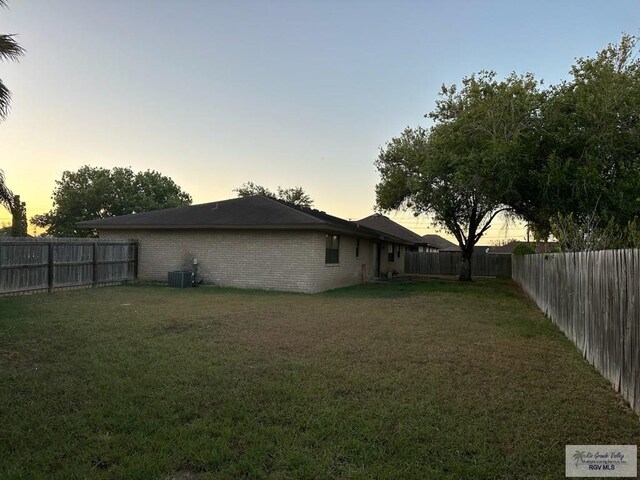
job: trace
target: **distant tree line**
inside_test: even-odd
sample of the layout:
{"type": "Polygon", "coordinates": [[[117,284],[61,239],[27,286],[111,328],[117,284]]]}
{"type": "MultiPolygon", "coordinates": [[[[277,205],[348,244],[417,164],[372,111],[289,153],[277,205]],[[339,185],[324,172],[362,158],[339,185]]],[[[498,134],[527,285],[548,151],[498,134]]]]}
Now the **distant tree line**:
{"type": "Polygon", "coordinates": [[[112,169],[84,166],[76,171],[65,171],[60,180],[56,180],[56,186],[53,193],[53,208],[49,212],[32,217],[31,222],[35,225],[44,229],[47,235],[58,236],[93,236],[95,232],[77,228],[76,224],[81,221],[143,212],[192,204],[192,197],[180,188],[172,179],[152,170],[134,172],[129,168],[116,167],[112,169]]]}
{"type": "Polygon", "coordinates": [[[313,201],[309,195],[299,186],[289,188],[285,188],[278,186],[275,192],[264,186],[248,181],[233,191],[237,193],[238,197],[244,197],[256,195],[260,195],[284,201],[292,204],[296,206],[311,208],[313,205],[313,201]]]}

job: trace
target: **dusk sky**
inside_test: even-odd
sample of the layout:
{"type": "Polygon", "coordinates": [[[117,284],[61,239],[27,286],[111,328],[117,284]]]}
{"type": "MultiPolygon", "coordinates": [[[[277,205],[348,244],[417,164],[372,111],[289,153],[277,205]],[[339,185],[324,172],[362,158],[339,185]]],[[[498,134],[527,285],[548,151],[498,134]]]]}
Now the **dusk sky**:
{"type": "MultiPolygon", "coordinates": [[[[566,78],[575,57],[590,56],[625,33],[639,34],[640,5],[638,1],[386,1],[284,1],[38,0],[9,0],[9,9],[0,11],[0,28],[3,33],[16,33],[27,53],[20,63],[2,63],[0,77],[14,94],[9,118],[0,125],[0,168],[5,171],[7,184],[26,201],[29,216],[49,210],[55,179],[86,164],[106,167],[129,166],[135,170],[155,169],[172,178],[199,203],[235,197],[233,189],[248,180],[273,188],[301,186],[315,199],[315,207],[345,218],[361,218],[372,213],[375,200],[374,187],[378,179],[373,163],[381,146],[407,126],[429,125],[423,115],[433,109],[441,83],[458,83],[465,76],[483,69],[496,70],[500,76],[530,71],[549,84],[566,78]]],[[[391,217],[420,234],[435,232],[428,220],[405,213],[391,217]]],[[[522,228],[503,229],[498,223],[480,243],[488,244],[506,238],[522,238],[522,228]]],[[[10,223],[10,214],[1,209],[0,222],[10,223]]]]}

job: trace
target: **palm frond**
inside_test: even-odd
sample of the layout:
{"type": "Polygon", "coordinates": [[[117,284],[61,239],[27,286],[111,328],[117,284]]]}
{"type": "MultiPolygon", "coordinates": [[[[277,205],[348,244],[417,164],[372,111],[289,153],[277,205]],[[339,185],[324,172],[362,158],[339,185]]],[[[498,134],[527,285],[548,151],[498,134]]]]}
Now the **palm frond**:
{"type": "Polygon", "coordinates": [[[11,93],[0,79],[0,121],[5,119],[8,114],[10,107],[11,93]]]}
{"type": "Polygon", "coordinates": [[[4,172],[0,169],[0,205],[4,206],[7,210],[11,211],[13,206],[14,196],[13,192],[6,186],[4,172]]]}
{"type": "Polygon", "coordinates": [[[0,34],[0,59],[6,60],[7,59],[17,61],[20,57],[24,55],[25,49],[19,45],[15,39],[15,34],[0,34]]]}
{"type": "MultiPolygon", "coordinates": [[[[25,49],[16,42],[14,34],[0,34],[0,60],[12,60],[16,61],[25,54],[25,49]]],[[[11,93],[0,79],[0,121],[4,120],[8,114],[11,97],[11,93]]],[[[0,0],[0,8],[8,6],[6,0],[0,0]]],[[[1,188],[4,184],[4,177],[2,177],[0,184],[1,188]]],[[[0,194],[2,194],[3,190],[0,190],[0,194]]]]}

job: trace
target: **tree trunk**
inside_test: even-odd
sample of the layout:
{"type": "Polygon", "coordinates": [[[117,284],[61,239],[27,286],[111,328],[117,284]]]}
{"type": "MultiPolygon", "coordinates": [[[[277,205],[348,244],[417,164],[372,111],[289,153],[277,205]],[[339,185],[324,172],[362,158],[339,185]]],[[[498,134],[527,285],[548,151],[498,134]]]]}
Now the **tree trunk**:
{"type": "Polygon", "coordinates": [[[16,237],[23,237],[27,236],[26,204],[20,200],[20,196],[16,195],[13,200],[13,203],[11,211],[12,215],[12,219],[11,236],[16,237]]]}
{"type": "Polygon", "coordinates": [[[471,270],[472,258],[472,254],[468,252],[468,254],[463,251],[462,254],[462,259],[459,277],[459,281],[472,281],[471,270]]]}

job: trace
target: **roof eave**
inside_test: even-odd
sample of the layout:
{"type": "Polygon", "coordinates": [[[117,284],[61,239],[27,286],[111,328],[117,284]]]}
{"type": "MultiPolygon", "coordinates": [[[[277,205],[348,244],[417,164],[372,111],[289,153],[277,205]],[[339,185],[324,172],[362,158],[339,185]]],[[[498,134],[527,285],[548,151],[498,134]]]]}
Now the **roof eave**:
{"type": "Polygon", "coordinates": [[[142,224],[91,224],[87,222],[79,222],[76,227],[83,229],[108,230],[292,230],[315,231],[331,233],[337,233],[356,236],[361,236],[367,238],[384,241],[389,241],[405,245],[412,245],[412,243],[402,239],[367,228],[368,231],[359,226],[352,228],[345,228],[324,224],[302,224],[262,225],[235,225],[231,224],[221,225],[191,224],[176,225],[172,224],[163,225],[155,224],[148,225],[142,224]]]}

